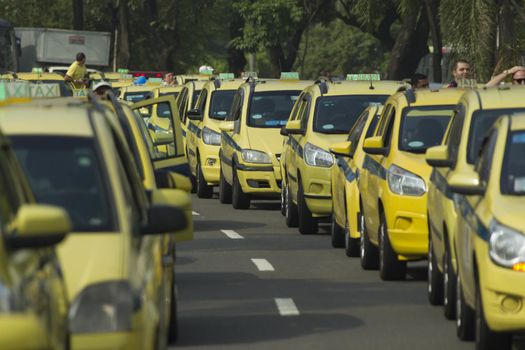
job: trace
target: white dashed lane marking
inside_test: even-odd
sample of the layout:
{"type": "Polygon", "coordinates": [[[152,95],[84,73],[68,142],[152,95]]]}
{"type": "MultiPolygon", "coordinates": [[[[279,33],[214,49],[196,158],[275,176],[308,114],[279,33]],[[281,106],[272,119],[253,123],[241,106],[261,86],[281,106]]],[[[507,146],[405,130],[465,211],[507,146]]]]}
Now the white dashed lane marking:
{"type": "Polygon", "coordinates": [[[275,271],[274,267],[272,266],[268,260],[264,259],[253,259],[252,257],[251,261],[255,264],[259,271],[275,271]]]}
{"type": "Polygon", "coordinates": [[[200,216],[200,214],[198,212],[192,211],[192,215],[195,216],[200,216]]]}
{"type": "Polygon", "coordinates": [[[294,302],[292,298],[275,298],[275,302],[279,312],[281,316],[296,316],[300,315],[300,313],[294,302]]]}
{"type": "Polygon", "coordinates": [[[221,230],[221,232],[225,234],[225,235],[231,239],[243,239],[245,238],[236,232],[232,230],[221,230]]]}

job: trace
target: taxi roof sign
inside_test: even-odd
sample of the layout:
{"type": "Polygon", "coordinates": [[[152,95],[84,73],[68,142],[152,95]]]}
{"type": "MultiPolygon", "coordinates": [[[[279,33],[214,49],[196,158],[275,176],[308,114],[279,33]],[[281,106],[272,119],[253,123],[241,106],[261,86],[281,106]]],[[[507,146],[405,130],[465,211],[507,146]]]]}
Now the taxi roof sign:
{"type": "Polygon", "coordinates": [[[213,73],[213,69],[202,69],[204,70],[199,70],[199,74],[204,75],[212,75],[213,73]]]}
{"type": "Polygon", "coordinates": [[[43,68],[38,67],[34,67],[33,69],[32,67],[32,73],[37,73],[42,74],[43,72],[43,68]]]}
{"type": "Polygon", "coordinates": [[[161,83],[163,81],[162,78],[149,78],[148,81],[150,83],[161,83]]]}
{"type": "Polygon", "coordinates": [[[347,73],[346,80],[355,81],[377,81],[381,80],[380,78],[380,74],[348,74],[347,73]]]}
{"type": "Polygon", "coordinates": [[[46,84],[42,83],[34,84],[27,82],[18,81],[12,82],[5,82],[1,81],[0,84],[0,100],[5,100],[11,98],[26,98],[31,97],[35,98],[52,97],[61,97],[59,84],[48,83],[46,84]]]}
{"type": "Polygon", "coordinates": [[[220,73],[219,75],[219,79],[228,80],[233,79],[235,78],[234,73],[220,73]]]}
{"type": "Polygon", "coordinates": [[[129,69],[121,68],[120,67],[117,71],[117,73],[126,74],[130,73],[129,72],[129,69]]]}
{"type": "Polygon", "coordinates": [[[281,74],[280,79],[297,80],[299,80],[299,73],[297,72],[281,72],[281,74]]]}
{"type": "Polygon", "coordinates": [[[246,79],[250,78],[257,79],[258,77],[258,76],[257,72],[252,72],[248,71],[246,72],[242,72],[242,76],[241,74],[242,79],[246,79]]]}

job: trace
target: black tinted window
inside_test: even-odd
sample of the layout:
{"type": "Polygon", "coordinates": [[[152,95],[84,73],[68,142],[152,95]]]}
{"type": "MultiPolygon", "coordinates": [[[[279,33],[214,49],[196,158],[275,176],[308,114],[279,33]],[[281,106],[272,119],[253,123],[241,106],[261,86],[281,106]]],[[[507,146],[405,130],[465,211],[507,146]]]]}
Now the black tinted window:
{"type": "Polygon", "coordinates": [[[295,102],[298,98],[300,91],[271,91],[269,92],[260,92],[254,93],[250,102],[247,124],[252,127],[269,128],[279,128],[287,123],[289,116],[295,102]]]}
{"type": "Polygon", "coordinates": [[[216,91],[212,93],[210,106],[209,117],[215,119],[224,120],[228,114],[229,111],[232,105],[233,99],[237,90],[223,90],[221,91],[216,91]]]}
{"type": "Polygon", "coordinates": [[[525,195],[525,132],[522,131],[510,133],[507,143],[501,177],[501,193],[513,195],[525,195]]]}
{"type": "Polygon", "coordinates": [[[124,100],[133,103],[152,98],[154,94],[150,91],[142,91],[140,92],[126,92],[124,95],[124,100]]]}

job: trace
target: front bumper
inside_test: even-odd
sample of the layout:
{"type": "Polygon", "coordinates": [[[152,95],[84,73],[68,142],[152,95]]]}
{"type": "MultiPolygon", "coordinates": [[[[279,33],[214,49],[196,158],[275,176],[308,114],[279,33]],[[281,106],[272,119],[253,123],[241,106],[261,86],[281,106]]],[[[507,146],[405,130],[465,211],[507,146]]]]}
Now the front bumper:
{"type": "Polygon", "coordinates": [[[324,217],[332,215],[331,177],[331,168],[324,168],[307,166],[308,168],[301,172],[305,200],[308,207],[314,217],[324,217]]]}
{"type": "Polygon", "coordinates": [[[267,166],[261,166],[239,165],[237,167],[237,176],[243,192],[258,195],[272,197],[276,197],[280,196],[281,190],[281,171],[280,166],[267,164],[267,166]]]}
{"type": "Polygon", "coordinates": [[[199,152],[201,163],[201,168],[205,181],[210,185],[218,185],[220,180],[220,161],[219,154],[220,146],[207,145],[202,143],[198,146],[200,146],[199,152]]]}

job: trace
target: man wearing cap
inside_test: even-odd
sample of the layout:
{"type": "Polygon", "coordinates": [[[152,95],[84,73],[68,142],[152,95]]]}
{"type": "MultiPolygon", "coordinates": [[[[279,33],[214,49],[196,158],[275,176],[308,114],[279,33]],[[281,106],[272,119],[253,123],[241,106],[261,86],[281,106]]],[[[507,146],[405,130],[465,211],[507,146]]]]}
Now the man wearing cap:
{"type": "Polygon", "coordinates": [[[98,81],[93,87],[93,89],[94,95],[101,99],[107,99],[107,94],[106,96],[107,91],[111,90],[111,86],[109,82],[105,81],[98,81]]]}

